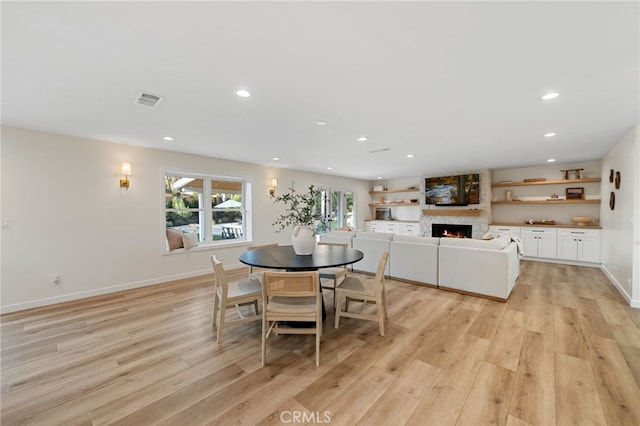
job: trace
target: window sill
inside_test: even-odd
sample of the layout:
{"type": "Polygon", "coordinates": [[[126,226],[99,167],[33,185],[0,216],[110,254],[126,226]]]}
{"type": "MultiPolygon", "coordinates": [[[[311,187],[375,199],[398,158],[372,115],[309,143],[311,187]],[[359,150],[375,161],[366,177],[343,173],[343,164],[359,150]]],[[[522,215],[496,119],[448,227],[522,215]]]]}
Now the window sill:
{"type": "Polygon", "coordinates": [[[162,251],[162,256],[169,255],[187,254],[191,253],[207,251],[224,248],[238,247],[247,246],[253,244],[251,240],[229,240],[229,242],[221,242],[201,244],[195,247],[188,249],[181,248],[170,251],[164,247],[162,251]]]}

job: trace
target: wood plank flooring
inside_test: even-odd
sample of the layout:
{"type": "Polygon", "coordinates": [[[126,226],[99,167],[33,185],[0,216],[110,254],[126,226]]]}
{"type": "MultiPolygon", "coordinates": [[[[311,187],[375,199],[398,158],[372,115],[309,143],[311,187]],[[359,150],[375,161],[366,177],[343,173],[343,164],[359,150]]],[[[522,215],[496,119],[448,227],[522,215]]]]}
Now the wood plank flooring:
{"type": "MultiPolygon", "coordinates": [[[[387,336],[379,337],[377,323],[346,318],[338,331],[332,327],[332,291],[324,292],[329,318],[325,323],[319,368],[314,365],[314,336],[278,336],[269,340],[267,366],[261,369],[259,321],[226,328],[223,343],[217,345],[211,324],[212,276],[206,276],[1,316],[1,425],[232,425],[236,424],[427,425],[640,425],[640,330],[630,309],[599,269],[522,261],[521,277],[507,304],[392,280],[387,281],[388,315],[387,336]]],[[[232,279],[246,276],[246,269],[229,272],[232,279]]]]}

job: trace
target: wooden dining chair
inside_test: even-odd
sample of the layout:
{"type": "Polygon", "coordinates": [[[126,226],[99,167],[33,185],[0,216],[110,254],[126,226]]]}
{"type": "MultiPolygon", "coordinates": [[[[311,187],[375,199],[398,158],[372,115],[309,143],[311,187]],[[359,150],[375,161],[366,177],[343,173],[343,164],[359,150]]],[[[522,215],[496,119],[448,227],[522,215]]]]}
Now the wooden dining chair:
{"type": "MultiPolygon", "coordinates": [[[[263,268],[257,268],[253,266],[249,266],[249,272],[248,279],[257,279],[262,281],[262,275],[265,269],[263,268]]],[[[278,247],[280,245],[277,243],[270,243],[266,244],[258,245],[253,245],[247,246],[246,251],[257,249],[274,247],[278,247]]]]}
{"type": "Polygon", "coordinates": [[[236,282],[228,284],[222,262],[217,259],[215,255],[211,255],[211,260],[214,269],[215,277],[215,282],[213,308],[213,326],[216,327],[216,342],[221,344],[224,327],[242,323],[261,320],[262,318],[258,309],[258,302],[262,297],[262,286],[260,281],[255,279],[236,282]],[[237,311],[239,319],[230,320],[226,320],[226,310],[234,307],[237,311]],[[243,305],[252,305],[256,315],[245,316],[240,308],[243,305]]]}
{"type": "Polygon", "coordinates": [[[298,272],[265,271],[263,277],[262,366],[266,364],[266,343],[270,334],[316,334],[316,366],[319,366],[320,348],[320,340],[322,332],[322,320],[321,295],[318,271],[298,272]],[[283,321],[290,322],[303,322],[308,323],[308,327],[298,324],[294,326],[281,325],[283,321]]]}
{"type": "Polygon", "coordinates": [[[388,259],[389,253],[384,251],[378,263],[376,274],[374,278],[361,280],[352,276],[346,277],[335,289],[336,308],[335,313],[335,328],[339,328],[339,322],[341,317],[347,317],[375,321],[379,323],[380,336],[384,336],[384,323],[387,316],[385,290],[385,279],[384,272],[388,259]],[[375,303],[377,312],[374,314],[366,314],[353,312],[349,312],[349,302],[351,301],[366,303],[371,302],[375,303]],[[341,305],[344,300],[344,311],[341,305]]]}
{"type": "MultiPolygon", "coordinates": [[[[347,266],[346,265],[339,267],[334,267],[322,268],[319,270],[320,274],[321,284],[323,279],[328,279],[332,280],[332,285],[328,286],[322,285],[322,289],[328,289],[334,291],[340,279],[346,277],[347,273],[347,266]]],[[[334,246],[343,247],[348,247],[347,243],[317,242],[318,245],[334,246]]],[[[334,298],[333,305],[335,309],[336,303],[336,298],[334,293],[334,298]]]]}

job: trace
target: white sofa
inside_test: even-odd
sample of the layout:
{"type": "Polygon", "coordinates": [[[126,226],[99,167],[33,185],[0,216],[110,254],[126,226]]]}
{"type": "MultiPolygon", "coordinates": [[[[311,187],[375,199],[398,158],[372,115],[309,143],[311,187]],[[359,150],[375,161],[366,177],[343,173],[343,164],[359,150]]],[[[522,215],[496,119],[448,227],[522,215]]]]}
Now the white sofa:
{"type": "Polygon", "coordinates": [[[438,282],[438,263],[440,238],[395,235],[390,243],[390,276],[394,278],[428,285],[437,286],[438,282]]]}
{"type": "MultiPolygon", "coordinates": [[[[352,265],[354,270],[372,273],[376,272],[378,262],[384,252],[390,252],[390,243],[395,234],[390,233],[373,232],[357,232],[355,237],[352,240],[352,248],[360,250],[364,253],[364,259],[352,265]]],[[[390,256],[385,269],[385,275],[389,276],[390,263],[392,260],[390,256]]]]}
{"type": "Polygon", "coordinates": [[[356,235],[356,231],[341,231],[335,230],[337,231],[333,231],[319,235],[319,242],[341,243],[346,244],[350,247],[352,247],[352,240],[356,235]]]}
{"type": "Polygon", "coordinates": [[[500,300],[507,300],[514,286],[519,275],[519,259],[516,243],[506,236],[502,236],[489,241],[473,239],[441,238],[439,247],[438,266],[438,284],[440,288],[451,289],[469,293],[487,296],[500,300]]]}

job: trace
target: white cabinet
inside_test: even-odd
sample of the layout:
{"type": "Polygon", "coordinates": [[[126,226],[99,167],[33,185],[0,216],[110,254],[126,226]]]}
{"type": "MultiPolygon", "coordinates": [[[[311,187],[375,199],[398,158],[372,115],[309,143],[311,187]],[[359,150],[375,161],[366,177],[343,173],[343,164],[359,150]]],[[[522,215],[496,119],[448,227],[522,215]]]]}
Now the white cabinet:
{"type": "Polygon", "coordinates": [[[420,236],[420,224],[411,222],[389,221],[366,221],[366,231],[373,232],[380,232],[393,233],[399,235],[420,236]]]}
{"type": "Polygon", "coordinates": [[[598,263],[600,262],[600,230],[559,229],[557,239],[557,258],[562,259],[598,263]]]}
{"type": "Polygon", "coordinates": [[[550,228],[522,227],[521,230],[521,239],[523,243],[524,251],[524,256],[547,258],[556,258],[557,256],[556,244],[557,240],[557,236],[556,229],[550,228]]]}

